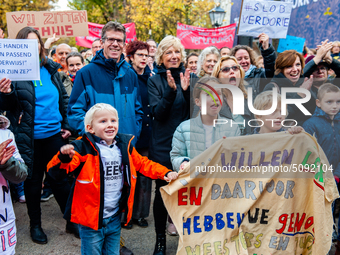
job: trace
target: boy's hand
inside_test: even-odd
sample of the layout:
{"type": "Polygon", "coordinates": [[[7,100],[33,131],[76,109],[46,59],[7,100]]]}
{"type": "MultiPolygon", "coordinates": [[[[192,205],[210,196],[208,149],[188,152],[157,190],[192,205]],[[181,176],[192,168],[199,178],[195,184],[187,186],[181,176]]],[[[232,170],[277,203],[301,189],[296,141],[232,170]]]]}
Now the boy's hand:
{"type": "Polygon", "coordinates": [[[299,126],[292,126],[294,127],[290,127],[288,130],[289,133],[293,135],[293,134],[297,134],[302,132],[303,131],[304,131],[303,127],[299,126]]]}
{"type": "Polygon", "coordinates": [[[168,182],[170,182],[172,180],[176,180],[178,177],[178,173],[173,171],[171,173],[170,171],[167,175],[167,176],[168,177],[164,176],[164,180],[168,182]]]}
{"type": "Polygon", "coordinates": [[[73,158],[74,154],[75,156],[74,146],[70,144],[66,145],[65,145],[61,147],[60,152],[63,154],[68,154],[70,158],[73,158]]]}
{"type": "Polygon", "coordinates": [[[0,163],[1,165],[5,164],[8,160],[8,159],[12,157],[14,152],[15,152],[15,147],[14,145],[7,147],[13,140],[14,139],[8,139],[0,144],[0,163]]]}

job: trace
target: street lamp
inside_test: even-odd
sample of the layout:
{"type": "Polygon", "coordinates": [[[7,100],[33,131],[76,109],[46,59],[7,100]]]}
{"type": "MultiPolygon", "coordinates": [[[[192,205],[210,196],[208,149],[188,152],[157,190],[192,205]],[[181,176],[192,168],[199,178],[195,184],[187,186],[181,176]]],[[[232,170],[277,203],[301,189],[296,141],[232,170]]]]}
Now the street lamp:
{"type": "Polygon", "coordinates": [[[219,2],[216,7],[209,11],[209,15],[213,26],[216,28],[220,27],[222,25],[226,12],[221,8],[219,2]]]}

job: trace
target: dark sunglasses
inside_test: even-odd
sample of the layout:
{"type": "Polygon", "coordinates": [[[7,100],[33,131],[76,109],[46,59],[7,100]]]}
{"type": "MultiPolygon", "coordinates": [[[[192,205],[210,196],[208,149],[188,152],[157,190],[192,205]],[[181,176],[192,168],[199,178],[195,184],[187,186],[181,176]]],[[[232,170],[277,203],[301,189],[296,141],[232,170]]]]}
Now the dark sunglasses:
{"type": "Polygon", "coordinates": [[[230,67],[225,67],[219,70],[221,71],[218,72],[229,73],[231,69],[235,72],[240,70],[240,67],[238,66],[234,66],[230,67]]]}

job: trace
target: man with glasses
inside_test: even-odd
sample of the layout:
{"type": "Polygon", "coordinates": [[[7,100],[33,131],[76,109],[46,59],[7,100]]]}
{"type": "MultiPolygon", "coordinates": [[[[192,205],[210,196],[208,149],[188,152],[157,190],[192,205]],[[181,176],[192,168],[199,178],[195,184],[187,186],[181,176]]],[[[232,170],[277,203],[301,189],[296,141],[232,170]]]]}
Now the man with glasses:
{"type": "Polygon", "coordinates": [[[155,60],[155,55],[157,50],[157,46],[156,42],[152,39],[148,39],[146,42],[149,46],[149,50],[148,65],[153,75],[157,73],[157,66],[155,60]]]}
{"type": "Polygon", "coordinates": [[[95,55],[90,63],[77,72],[69,102],[68,109],[68,119],[71,126],[81,134],[85,133],[83,121],[85,114],[89,108],[98,103],[108,103],[117,109],[119,118],[119,130],[124,133],[133,134],[135,137],[132,143],[135,144],[141,132],[142,116],[143,115],[141,102],[137,92],[138,86],[138,79],[136,73],[131,69],[129,64],[124,60],[123,49],[125,45],[126,34],[124,26],[117,22],[110,21],[102,28],[102,36],[100,40],[102,47],[95,55]]]}

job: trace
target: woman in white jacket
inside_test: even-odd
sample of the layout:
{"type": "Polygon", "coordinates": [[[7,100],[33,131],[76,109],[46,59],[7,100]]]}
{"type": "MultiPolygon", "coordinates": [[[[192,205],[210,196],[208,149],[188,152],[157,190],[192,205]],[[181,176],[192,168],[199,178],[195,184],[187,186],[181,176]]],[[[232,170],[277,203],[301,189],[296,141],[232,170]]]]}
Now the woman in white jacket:
{"type": "Polygon", "coordinates": [[[218,140],[224,137],[232,137],[241,135],[238,125],[230,125],[230,119],[219,117],[219,113],[222,107],[223,97],[222,92],[220,88],[213,88],[222,83],[217,78],[213,77],[202,77],[196,84],[193,91],[193,96],[195,104],[201,109],[197,117],[191,119],[183,122],[178,126],[174,134],[172,142],[172,149],[170,153],[171,160],[174,170],[178,171],[193,158],[197,156],[208,148],[218,140]]]}

